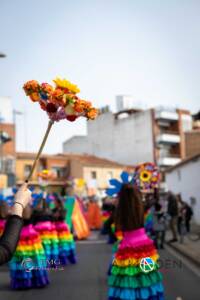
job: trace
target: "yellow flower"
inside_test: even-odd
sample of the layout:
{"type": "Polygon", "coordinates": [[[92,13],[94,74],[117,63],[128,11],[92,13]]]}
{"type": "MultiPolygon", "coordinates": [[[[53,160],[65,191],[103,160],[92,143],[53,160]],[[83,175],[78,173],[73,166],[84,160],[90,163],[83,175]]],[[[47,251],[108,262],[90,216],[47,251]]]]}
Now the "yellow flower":
{"type": "Polygon", "coordinates": [[[151,172],[145,170],[141,172],[140,176],[140,180],[144,182],[148,182],[151,178],[151,172]]]}
{"type": "Polygon", "coordinates": [[[67,89],[73,93],[75,93],[75,94],[80,92],[79,88],[76,85],[65,79],[62,79],[58,77],[53,80],[57,87],[58,87],[62,88],[67,89]]]}

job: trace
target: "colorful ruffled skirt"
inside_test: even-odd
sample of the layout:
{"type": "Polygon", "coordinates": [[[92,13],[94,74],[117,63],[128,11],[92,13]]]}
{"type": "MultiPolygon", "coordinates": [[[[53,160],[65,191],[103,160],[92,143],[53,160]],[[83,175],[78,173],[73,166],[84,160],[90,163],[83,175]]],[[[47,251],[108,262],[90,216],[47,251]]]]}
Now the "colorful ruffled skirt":
{"type": "Polygon", "coordinates": [[[0,219],[0,238],[2,236],[4,229],[6,221],[2,219],[0,219]]]}
{"type": "Polygon", "coordinates": [[[75,244],[73,236],[69,230],[68,225],[63,221],[58,221],[54,223],[56,224],[55,225],[58,237],[59,257],[59,259],[62,265],[66,265],[68,263],[75,264],[76,262],[75,248],[75,244]]]}
{"type": "Polygon", "coordinates": [[[35,226],[36,231],[38,232],[42,241],[42,244],[44,248],[45,254],[49,263],[50,263],[52,268],[60,267],[61,263],[59,259],[59,242],[57,233],[56,229],[55,224],[49,221],[41,221],[43,222],[38,222],[35,226]]]}
{"type": "Polygon", "coordinates": [[[153,214],[151,210],[152,209],[148,209],[144,214],[144,227],[146,231],[146,232],[148,235],[149,236],[152,238],[154,237],[153,222],[153,214]]]}
{"type": "Polygon", "coordinates": [[[157,262],[159,257],[152,241],[146,234],[144,228],[141,228],[136,230],[123,233],[123,238],[115,255],[113,260],[108,279],[109,290],[108,295],[108,300],[143,300],[141,299],[150,300],[164,300],[162,278],[161,274],[158,270],[159,267],[157,262]]]}
{"type": "Polygon", "coordinates": [[[11,282],[11,289],[19,289],[38,288],[45,287],[49,283],[47,270],[46,269],[46,258],[43,246],[42,245],[41,240],[38,233],[34,229],[33,225],[24,226],[21,232],[20,237],[17,248],[14,255],[9,263],[11,282]]]}

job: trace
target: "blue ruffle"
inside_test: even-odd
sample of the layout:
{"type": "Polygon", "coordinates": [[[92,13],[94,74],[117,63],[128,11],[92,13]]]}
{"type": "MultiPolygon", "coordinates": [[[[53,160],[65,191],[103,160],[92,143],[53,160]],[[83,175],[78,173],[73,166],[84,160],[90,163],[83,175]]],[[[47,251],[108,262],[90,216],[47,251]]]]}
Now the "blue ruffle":
{"type": "Polygon", "coordinates": [[[146,299],[144,300],[155,299],[151,297],[157,297],[156,300],[162,300],[164,299],[163,294],[163,287],[162,283],[157,283],[157,284],[150,286],[152,287],[144,288],[128,289],[124,288],[120,288],[110,287],[109,290],[109,295],[108,295],[110,300],[112,299],[131,300],[146,299]]]}

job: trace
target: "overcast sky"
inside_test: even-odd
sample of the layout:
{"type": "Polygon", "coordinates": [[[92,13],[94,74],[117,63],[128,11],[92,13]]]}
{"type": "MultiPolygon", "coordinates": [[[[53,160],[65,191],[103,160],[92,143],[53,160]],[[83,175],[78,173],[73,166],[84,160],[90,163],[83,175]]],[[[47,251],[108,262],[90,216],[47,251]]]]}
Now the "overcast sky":
{"type": "MultiPolygon", "coordinates": [[[[45,113],[39,109],[39,105],[31,103],[24,95],[22,88],[24,82],[31,79],[50,83],[55,76],[59,75],[77,83],[81,90],[80,96],[93,101],[96,106],[111,105],[114,109],[115,95],[122,94],[133,95],[136,102],[141,101],[145,106],[170,105],[189,109],[194,112],[199,110],[200,96],[200,0],[174,0],[160,1],[152,0],[61,0],[0,0],[0,51],[7,53],[7,58],[0,60],[0,96],[12,96],[13,106],[17,109],[23,111],[25,116],[17,116],[17,150],[24,151],[36,151],[40,142],[48,121],[45,113]]],[[[73,124],[63,121],[54,126],[44,152],[49,153],[62,152],[62,142],[76,133],[83,135],[86,131],[86,123],[83,119],[73,124]]]]}

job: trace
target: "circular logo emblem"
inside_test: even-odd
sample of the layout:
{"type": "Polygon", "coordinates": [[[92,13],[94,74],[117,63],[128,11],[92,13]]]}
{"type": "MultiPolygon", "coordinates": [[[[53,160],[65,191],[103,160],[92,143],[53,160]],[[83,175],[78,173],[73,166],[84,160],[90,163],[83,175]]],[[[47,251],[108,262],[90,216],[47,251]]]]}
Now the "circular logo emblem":
{"type": "Polygon", "coordinates": [[[31,258],[27,258],[23,260],[21,264],[23,269],[27,272],[31,272],[33,269],[33,262],[31,258]]]}
{"type": "Polygon", "coordinates": [[[145,257],[147,258],[142,258],[140,262],[140,268],[143,272],[147,273],[153,270],[154,268],[155,263],[154,262],[150,257],[145,257]]]}

